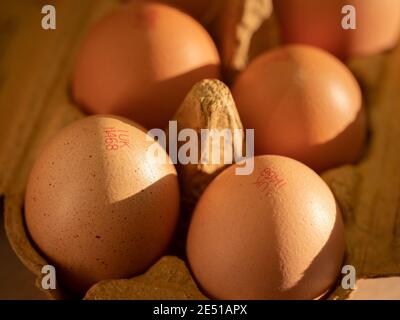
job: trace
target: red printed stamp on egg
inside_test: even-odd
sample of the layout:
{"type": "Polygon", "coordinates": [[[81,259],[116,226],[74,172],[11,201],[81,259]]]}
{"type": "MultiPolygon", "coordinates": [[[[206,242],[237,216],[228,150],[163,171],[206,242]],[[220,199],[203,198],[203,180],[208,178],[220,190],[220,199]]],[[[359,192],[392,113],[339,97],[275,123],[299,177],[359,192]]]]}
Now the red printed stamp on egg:
{"type": "Polygon", "coordinates": [[[144,11],[138,11],[134,13],[132,21],[134,29],[135,28],[146,28],[151,29],[155,27],[158,20],[158,15],[159,17],[157,10],[155,10],[151,8],[148,8],[144,11]]]}
{"type": "Polygon", "coordinates": [[[274,192],[274,191],[278,190],[283,187],[286,183],[286,181],[281,177],[280,177],[278,173],[271,168],[264,168],[258,176],[254,184],[259,191],[267,196],[271,196],[274,192]]]}
{"type": "Polygon", "coordinates": [[[127,130],[122,130],[113,127],[109,128],[105,128],[103,129],[104,135],[104,142],[105,146],[108,151],[116,151],[121,149],[125,147],[130,148],[129,136],[127,130]]]}

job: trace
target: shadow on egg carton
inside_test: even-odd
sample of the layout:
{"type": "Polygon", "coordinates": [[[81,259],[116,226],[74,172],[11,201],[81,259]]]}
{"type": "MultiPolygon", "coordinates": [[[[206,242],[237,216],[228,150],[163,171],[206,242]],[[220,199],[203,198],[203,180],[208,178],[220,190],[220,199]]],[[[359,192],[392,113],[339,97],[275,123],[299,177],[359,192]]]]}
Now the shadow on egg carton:
{"type": "MultiPolygon", "coordinates": [[[[398,100],[400,100],[400,47],[391,52],[377,56],[355,59],[348,64],[362,85],[369,118],[370,140],[362,161],[356,165],[345,166],[328,171],[322,175],[336,196],[344,217],[347,246],[345,263],[356,267],[358,279],[400,275],[400,211],[398,207],[400,196],[400,150],[397,146],[400,136],[398,100]]],[[[207,299],[197,287],[184,261],[184,243],[191,210],[206,186],[225,166],[177,166],[182,190],[183,218],[178,228],[177,236],[171,249],[176,256],[164,256],[144,274],[130,279],[106,280],[95,284],[85,295],[84,299],[207,299]]],[[[200,19],[216,40],[220,51],[226,76],[225,81],[230,83],[237,72],[245,66],[247,62],[262,52],[277,45],[279,37],[270,2],[262,0],[220,0],[210,14],[200,19]]],[[[175,117],[180,127],[197,129],[202,128],[243,128],[228,87],[216,80],[205,80],[195,85],[187,96],[175,117]]],[[[26,231],[23,212],[23,194],[7,194],[5,201],[5,222],[8,238],[14,250],[21,260],[37,277],[37,286],[41,288],[42,266],[48,264],[34,247],[26,231]]],[[[58,285],[56,290],[43,290],[51,299],[63,299],[72,297],[58,285]]],[[[329,299],[348,299],[352,291],[342,289],[339,284],[330,294],[329,299]]]]}

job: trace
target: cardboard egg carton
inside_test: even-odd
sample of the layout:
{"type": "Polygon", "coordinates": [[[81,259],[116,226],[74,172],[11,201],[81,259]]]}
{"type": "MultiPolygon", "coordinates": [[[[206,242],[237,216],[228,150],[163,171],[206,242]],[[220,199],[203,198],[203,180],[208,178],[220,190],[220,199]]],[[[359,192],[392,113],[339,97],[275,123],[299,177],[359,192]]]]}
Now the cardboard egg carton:
{"type": "MultiPolygon", "coordinates": [[[[19,258],[37,277],[37,286],[53,299],[62,299],[72,297],[60,285],[54,290],[43,290],[41,284],[43,266],[48,264],[30,240],[24,223],[23,204],[26,181],[33,163],[41,147],[61,128],[84,115],[71,102],[69,92],[70,74],[75,53],[82,38],[93,23],[120,2],[115,0],[57,1],[58,20],[62,22],[57,32],[49,33],[37,28],[37,12],[41,12],[38,2],[31,2],[23,7],[15,1],[4,14],[9,21],[5,53],[0,58],[0,73],[8,80],[0,84],[0,137],[0,194],[4,195],[5,210],[4,215],[8,239],[19,258]],[[24,23],[18,28],[11,22],[20,20],[23,15],[24,23]],[[31,58],[25,58],[28,51],[31,58]]],[[[363,87],[365,106],[368,112],[370,138],[363,158],[358,164],[339,167],[324,173],[323,177],[335,194],[344,216],[347,248],[344,264],[353,265],[357,272],[357,279],[400,275],[400,212],[398,208],[400,196],[400,149],[397,144],[400,139],[400,109],[397,104],[400,99],[400,46],[390,52],[347,62],[363,87]]],[[[185,232],[192,208],[206,186],[224,167],[220,166],[178,166],[183,202],[182,221],[170,253],[175,255],[164,256],[145,273],[131,279],[104,280],[94,285],[85,295],[84,299],[206,299],[196,285],[183,258],[185,232]]],[[[221,55],[226,83],[231,83],[236,73],[243,69],[249,61],[262,52],[279,44],[279,35],[270,0],[216,0],[208,13],[198,18],[215,39],[221,55]]],[[[237,128],[242,126],[233,100],[228,87],[221,82],[206,80],[197,84],[189,93],[175,116],[179,126],[194,128],[216,128],[227,125],[237,128]]],[[[352,291],[342,289],[339,280],[329,299],[347,299],[352,291]]]]}

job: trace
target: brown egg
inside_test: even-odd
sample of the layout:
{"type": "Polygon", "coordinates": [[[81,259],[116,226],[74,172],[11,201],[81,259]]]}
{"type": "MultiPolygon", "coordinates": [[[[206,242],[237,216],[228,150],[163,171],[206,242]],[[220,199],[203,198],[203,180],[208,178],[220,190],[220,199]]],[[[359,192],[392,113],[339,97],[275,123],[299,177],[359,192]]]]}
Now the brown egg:
{"type": "Polygon", "coordinates": [[[286,156],[300,160],[315,170],[320,171],[347,163],[352,163],[359,159],[363,149],[366,131],[365,116],[362,106],[362,96],[358,83],[346,66],[334,57],[320,49],[299,45],[295,45],[279,48],[262,55],[254,60],[238,78],[233,89],[233,94],[244,126],[249,129],[255,129],[255,155],[274,154],[286,156]]]}
{"type": "Polygon", "coordinates": [[[209,297],[219,299],[315,299],[328,292],[339,276],[344,253],[344,236],[341,215],[330,189],[316,173],[301,163],[285,157],[275,156],[261,156],[255,158],[255,168],[251,175],[243,176],[235,175],[236,165],[231,166],[219,175],[209,186],[198,202],[190,225],[187,243],[187,256],[192,271],[200,286],[209,297]]]}
{"type": "Polygon", "coordinates": [[[93,116],[74,123],[61,131],[47,146],[37,160],[30,175],[26,193],[25,206],[26,225],[33,241],[51,264],[55,265],[58,278],[65,287],[76,293],[83,293],[93,284],[103,279],[129,277],[142,273],[156,261],[164,252],[173,234],[179,213],[179,194],[177,176],[174,166],[170,164],[155,164],[148,161],[146,152],[150,146],[156,146],[158,151],[165,154],[164,149],[152,141],[147,141],[148,135],[133,123],[122,118],[99,116],[93,116]]]}
{"type": "Polygon", "coordinates": [[[214,43],[203,27],[190,16],[176,9],[161,4],[133,1],[122,6],[104,18],[92,28],[83,43],[77,57],[73,78],[73,97],[89,113],[102,114],[107,113],[126,116],[148,128],[164,128],[192,86],[204,78],[220,78],[220,59],[214,43]]]}
{"type": "Polygon", "coordinates": [[[302,43],[321,47],[340,57],[344,58],[355,55],[366,55],[378,53],[393,47],[398,41],[400,29],[400,1],[386,0],[307,0],[303,1],[293,0],[275,0],[274,5],[281,27],[284,40],[288,43],[302,43]],[[343,18],[347,16],[347,11],[343,15],[342,8],[347,5],[352,5],[356,11],[356,29],[343,29],[342,24],[343,18]]]}

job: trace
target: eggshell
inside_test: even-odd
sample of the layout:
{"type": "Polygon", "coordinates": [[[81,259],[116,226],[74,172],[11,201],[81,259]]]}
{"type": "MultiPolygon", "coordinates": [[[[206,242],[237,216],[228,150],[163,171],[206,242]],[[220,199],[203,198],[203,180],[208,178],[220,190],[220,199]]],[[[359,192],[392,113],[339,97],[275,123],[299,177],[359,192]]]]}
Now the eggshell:
{"type": "Polygon", "coordinates": [[[105,17],[92,28],[85,39],[77,56],[73,77],[72,89],[75,100],[89,113],[102,114],[107,113],[126,116],[148,128],[164,128],[179,106],[186,94],[195,83],[205,78],[220,78],[220,59],[215,45],[209,35],[201,25],[188,15],[172,7],[156,3],[144,3],[140,1],[133,1],[123,5],[105,17]]]}
{"type": "Polygon", "coordinates": [[[187,243],[187,255],[191,269],[200,286],[209,297],[219,299],[314,299],[327,292],[335,282],[339,275],[344,253],[344,239],[343,226],[340,211],[329,188],[315,172],[299,162],[285,157],[275,156],[261,156],[255,158],[255,169],[251,175],[241,176],[235,174],[236,165],[231,166],[219,175],[208,187],[197,205],[190,225],[187,243]]]}
{"type": "Polygon", "coordinates": [[[358,83],[346,66],[333,56],[317,48],[300,45],[292,45],[273,50],[256,58],[238,78],[233,88],[233,93],[244,127],[255,130],[255,155],[272,154],[287,156],[298,160],[318,171],[357,161],[362,153],[365,140],[366,129],[365,112],[362,106],[362,95],[358,83]]]}
{"type": "Polygon", "coordinates": [[[288,43],[301,43],[318,46],[329,51],[338,56],[344,58],[355,55],[368,55],[378,53],[394,47],[398,40],[400,29],[400,1],[386,0],[308,0],[304,1],[292,0],[274,0],[274,6],[281,26],[283,39],[288,43]],[[347,5],[352,5],[356,11],[356,29],[343,29],[342,20],[348,13],[342,14],[342,8],[347,5]]]}
{"type": "MultiPolygon", "coordinates": [[[[154,141],[147,141],[148,135],[133,123],[122,118],[99,116],[92,116],[74,123],[64,129],[48,144],[35,163],[29,178],[25,201],[25,215],[27,228],[33,241],[49,262],[56,266],[57,278],[63,286],[77,293],[83,293],[93,284],[104,279],[129,277],[142,273],[156,261],[164,252],[173,234],[179,213],[179,194],[176,170],[173,165],[149,163],[145,154],[154,141]]],[[[158,145],[158,151],[165,154],[165,150],[158,145]]]]}

